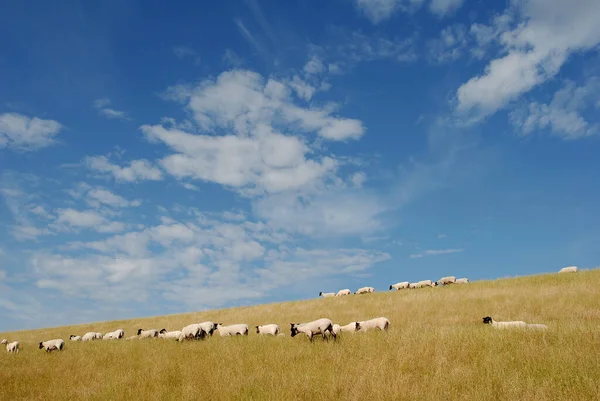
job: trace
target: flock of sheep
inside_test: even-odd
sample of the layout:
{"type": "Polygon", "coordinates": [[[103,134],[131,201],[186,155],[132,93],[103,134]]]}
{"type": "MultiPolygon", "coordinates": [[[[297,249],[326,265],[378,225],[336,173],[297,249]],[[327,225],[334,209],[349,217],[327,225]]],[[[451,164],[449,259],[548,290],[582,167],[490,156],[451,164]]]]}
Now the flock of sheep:
{"type": "MultiPolygon", "coordinates": [[[[246,324],[225,325],[208,321],[187,325],[179,331],[172,331],[151,329],[147,330],[138,329],[137,334],[126,338],[126,340],[157,338],[171,339],[181,342],[187,340],[201,340],[211,336],[218,331],[221,337],[229,336],[248,335],[250,327],[246,324]]],[[[290,323],[291,338],[301,333],[305,335],[312,341],[315,335],[321,335],[325,341],[331,336],[337,341],[337,336],[344,332],[364,332],[374,328],[387,332],[391,322],[383,316],[369,320],[351,322],[343,326],[333,323],[330,319],[322,318],[306,323],[290,323]]],[[[390,285],[389,290],[396,290],[469,283],[468,278],[458,279],[452,276],[442,278],[436,282],[425,280],[416,283],[402,282],[390,285]]],[[[483,324],[489,324],[496,329],[523,328],[546,330],[548,326],[541,324],[529,324],[523,321],[497,322],[491,316],[483,317],[483,324]]],[[[103,334],[99,332],[88,332],[82,336],[76,335],[70,335],[70,341],[117,340],[122,339],[125,334],[123,329],[119,329],[103,334]]],[[[62,338],[44,341],[39,343],[39,349],[43,349],[47,352],[63,350],[65,342],[62,338]]],[[[277,324],[268,324],[255,327],[258,335],[284,336],[277,324]]],[[[18,341],[9,342],[4,338],[0,344],[6,344],[7,353],[18,353],[20,348],[18,341]]],[[[319,293],[319,296],[328,297],[350,295],[351,291],[347,288],[334,293],[319,293]]],[[[575,265],[560,269],[559,273],[575,273],[579,270],[575,265]]],[[[362,287],[355,292],[355,294],[372,293],[376,290],[372,287],[362,287]]]]}

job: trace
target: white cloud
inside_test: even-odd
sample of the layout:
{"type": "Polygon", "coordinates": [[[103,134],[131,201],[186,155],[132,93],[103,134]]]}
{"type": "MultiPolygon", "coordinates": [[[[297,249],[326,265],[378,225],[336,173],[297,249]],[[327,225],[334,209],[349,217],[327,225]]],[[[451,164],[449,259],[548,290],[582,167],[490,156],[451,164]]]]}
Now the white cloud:
{"type": "Polygon", "coordinates": [[[428,42],[428,48],[430,60],[440,63],[456,60],[462,56],[468,45],[468,40],[467,31],[464,25],[460,24],[456,24],[445,28],[441,31],[439,39],[432,40],[428,42]]]}
{"type": "Polygon", "coordinates": [[[354,186],[360,189],[367,180],[367,175],[363,172],[357,172],[351,176],[351,181],[354,186]]]}
{"type": "MultiPolygon", "coordinates": [[[[521,0],[512,2],[512,6],[505,12],[505,17],[494,21],[502,21],[501,32],[497,34],[493,28],[484,30],[480,37],[482,41],[497,40],[502,49],[499,57],[489,63],[482,74],[467,81],[457,91],[457,111],[473,122],[494,113],[536,86],[554,77],[572,53],[594,49],[600,42],[600,25],[596,23],[600,18],[600,2],[593,0],[521,0]],[[505,23],[514,20],[513,24],[505,23]]],[[[478,25],[477,29],[481,34],[482,30],[478,25]]]]}
{"type": "MultiPolygon", "coordinates": [[[[563,87],[555,93],[551,104],[541,104],[537,102],[531,102],[527,107],[511,112],[510,117],[512,124],[526,136],[537,129],[550,128],[553,134],[564,139],[577,139],[596,134],[600,131],[600,123],[591,123],[581,114],[594,107],[594,103],[600,95],[600,79],[591,77],[583,86],[577,87],[573,81],[567,81],[563,87]]],[[[595,110],[589,114],[594,115],[595,110]]]]}
{"type": "MultiPolygon", "coordinates": [[[[419,9],[427,0],[354,0],[355,6],[374,24],[378,24],[388,19],[397,12],[400,11],[408,13],[412,13],[419,9]]],[[[431,0],[429,3],[429,10],[434,14],[441,17],[448,15],[455,11],[462,6],[464,0],[431,0]]]]}
{"type": "Polygon", "coordinates": [[[433,256],[450,254],[463,252],[465,250],[461,249],[442,249],[440,250],[427,250],[416,254],[412,254],[408,256],[411,258],[421,258],[425,256],[433,256]]]}
{"type": "Polygon", "coordinates": [[[98,110],[99,114],[107,118],[112,119],[130,120],[126,112],[117,110],[107,107],[112,102],[107,98],[100,98],[93,102],[94,107],[98,110]]]}
{"type": "Polygon", "coordinates": [[[92,206],[96,207],[100,207],[101,205],[105,205],[117,208],[130,207],[136,207],[141,204],[141,200],[136,200],[130,201],[118,195],[117,195],[106,189],[101,187],[89,187],[88,185],[86,197],[86,202],[92,206]]]}
{"type": "Polygon", "coordinates": [[[325,70],[325,66],[322,61],[318,56],[314,55],[310,58],[310,59],[305,65],[303,69],[305,73],[313,75],[320,74],[324,72],[325,70]]]}
{"type": "Polygon", "coordinates": [[[80,211],[70,208],[66,209],[57,209],[57,217],[54,223],[49,226],[59,231],[68,231],[83,228],[91,229],[102,233],[123,231],[125,229],[125,225],[120,222],[109,221],[103,216],[92,210],[80,211]]]}
{"type": "Polygon", "coordinates": [[[465,0],[431,0],[430,7],[431,12],[439,16],[444,16],[450,14],[460,8],[465,0]]]}
{"type": "Polygon", "coordinates": [[[55,143],[55,136],[64,128],[57,121],[40,119],[36,117],[31,118],[17,113],[5,113],[0,115],[0,148],[13,148],[25,151],[32,151],[47,147],[55,143]]]}
{"type": "Polygon", "coordinates": [[[162,172],[146,159],[142,159],[131,161],[128,166],[122,167],[116,164],[111,163],[109,159],[105,156],[89,156],[84,159],[84,164],[90,169],[102,173],[111,175],[119,182],[135,182],[145,180],[162,180],[162,172]]]}

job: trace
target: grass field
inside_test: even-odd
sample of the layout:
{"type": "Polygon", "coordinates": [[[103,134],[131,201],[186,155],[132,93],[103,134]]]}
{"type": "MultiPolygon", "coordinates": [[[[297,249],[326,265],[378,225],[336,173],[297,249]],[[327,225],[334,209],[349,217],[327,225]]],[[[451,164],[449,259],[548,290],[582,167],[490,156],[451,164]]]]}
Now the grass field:
{"type": "Polygon", "coordinates": [[[203,398],[214,400],[251,399],[436,400],[596,400],[600,399],[600,268],[573,274],[553,274],[479,282],[464,285],[380,293],[229,309],[205,312],[0,334],[0,338],[21,341],[22,351],[16,355],[0,353],[0,400],[96,399],[101,400],[195,400],[203,398]],[[250,325],[278,323],[287,337],[259,337],[252,330],[248,337],[228,338],[213,337],[205,341],[179,343],[168,340],[69,342],[68,335],[96,331],[106,332],[122,327],[128,337],[139,328],[178,330],[185,325],[205,320],[221,321],[226,324],[245,323],[250,325]],[[389,332],[369,332],[343,336],[336,342],[324,342],[317,337],[312,345],[305,336],[289,338],[289,323],[327,317],[340,324],[386,315],[392,323],[389,332]],[[486,314],[498,320],[524,320],[529,323],[543,323],[549,326],[548,332],[498,331],[481,323],[486,314]],[[40,340],[62,338],[67,342],[64,351],[47,354],[37,347],[40,340]]]}

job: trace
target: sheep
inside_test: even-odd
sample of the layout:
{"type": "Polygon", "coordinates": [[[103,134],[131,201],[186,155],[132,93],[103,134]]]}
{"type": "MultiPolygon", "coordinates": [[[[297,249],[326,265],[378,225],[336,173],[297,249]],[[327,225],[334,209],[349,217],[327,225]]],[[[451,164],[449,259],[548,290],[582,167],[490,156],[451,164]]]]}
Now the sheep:
{"type": "Polygon", "coordinates": [[[363,288],[359,288],[355,293],[356,294],[360,294],[371,293],[375,292],[375,289],[372,287],[361,287],[363,288]]]}
{"type": "Polygon", "coordinates": [[[487,316],[483,318],[483,323],[486,324],[491,324],[494,328],[498,329],[513,328],[524,328],[528,325],[523,321],[516,321],[500,322],[494,321],[492,317],[488,316],[487,316]]]}
{"type": "Polygon", "coordinates": [[[86,332],[81,338],[82,341],[89,341],[96,340],[97,338],[97,333],[95,332],[86,332]]]}
{"type": "Polygon", "coordinates": [[[49,340],[42,342],[39,343],[39,349],[45,349],[47,353],[48,352],[55,350],[61,351],[63,349],[64,345],[64,340],[60,339],[52,339],[54,340],[49,340]]]}
{"type": "Polygon", "coordinates": [[[6,345],[6,349],[8,353],[19,353],[19,347],[20,345],[18,341],[14,341],[12,342],[11,342],[6,345]]]}
{"type": "Polygon", "coordinates": [[[106,333],[102,338],[104,340],[115,340],[120,339],[124,337],[124,331],[125,330],[121,329],[114,330],[116,331],[106,333]]]}
{"type": "Polygon", "coordinates": [[[436,282],[436,285],[446,285],[451,284],[456,282],[456,277],[454,276],[447,276],[442,278],[436,282]]]}
{"type": "Polygon", "coordinates": [[[430,287],[434,287],[432,280],[423,280],[418,282],[419,285],[420,283],[421,287],[424,287],[428,286],[430,287]]]}
{"type": "Polygon", "coordinates": [[[247,324],[237,324],[225,326],[224,327],[221,323],[217,324],[217,329],[221,337],[227,336],[240,335],[248,335],[249,331],[247,324]]]}
{"type": "Polygon", "coordinates": [[[408,288],[411,289],[421,288],[423,286],[419,283],[410,283],[408,288]]]}
{"type": "Polygon", "coordinates": [[[191,324],[184,327],[181,331],[178,341],[182,342],[186,339],[204,339],[208,333],[202,328],[202,324],[191,324]]]}
{"type": "Polygon", "coordinates": [[[82,341],[82,337],[77,335],[70,335],[70,337],[69,337],[71,341],[82,341]]]}
{"type": "Polygon", "coordinates": [[[361,325],[357,322],[352,322],[346,325],[342,326],[338,324],[333,324],[333,332],[337,335],[341,333],[342,332],[355,332],[359,330],[361,325]]]}
{"type": "Polygon", "coordinates": [[[526,328],[527,327],[529,329],[545,330],[549,329],[547,328],[549,327],[543,324],[527,324],[526,328]]]}
{"type": "Polygon", "coordinates": [[[329,297],[333,297],[337,294],[332,292],[330,293],[325,293],[321,292],[320,291],[319,296],[324,298],[329,297]]]}
{"type": "Polygon", "coordinates": [[[290,323],[291,327],[291,337],[294,337],[300,333],[305,333],[308,337],[310,342],[314,341],[313,340],[313,336],[316,335],[321,334],[323,339],[328,339],[325,332],[329,332],[337,342],[337,335],[333,331],[333,324],[331,320],[326,318],[322,318],[320,319],[306,323],[290,323]]]}
{"type": "Polygon", "coordinates": [[[390,285],[389,290],[395,289],[396,290],[405,289],[409,288],[409,282],[401,282],[394,284],[390,285]]]}
{"type": "Polygon", "coordinates": [[[159,332],[158,337],[166,339],[175,339],[175,340],[179,339],[180,335],[181,335],[181,331],[167,331],[164,328],[159,332]]]}
{"type": "Polygon", "coordinates": [[[102,333],[98,332],[96,332],[95,335],[95,339],[101,340],[102,338],[103,340],[103,337],[102,333]]]}
{"type": "Polygon", "coordinates": [[[142,329],[138,329],[137,334],[140,338],[141,339],[147,338],[151,338],[158,337],[159,332],[155,329],[144,330],[142,329]]]}
{"type": "Polygon", "coordinates": [[[349,295],[351,294],[351,291],[348,289],[344,289],[339,291],[338,291],[336,295],[336,296],[340,296],[349,295]]]}
{"type": "Polygon", "coordinates": [[[461,279],[456,279],[455,284],[465,284],[469,283],[469,282],[468,278],[459,278],[461,279]]]}
{"type": "Polygon", "coordinates": [[[280,330],[278,325],[276,324],[266,324],[268,325],[256,326],[256,332],[257,334],[266,335],[271,335],[275,336],[279,334],[280,330]]]}
{"type": "Polygon", "coordinates": [[[211,321],[206,321],[201,323],[200,322],[200,326],[205,333],[210,336],[212,336],[217,329],[217,325],[220,323],[215,323],[211,321]]]}
{"type": "Polygon", "coordinates": [[[560,269],[559,273],[575,273],[578,271],[578,267],[576,266],[567,266],[569,267],[565,267],[561,269],[560,269]]]}
{"type": "Polygon", "coordinates": [[[383,317],[374,318],[369,320],[363,321],[358,322],[357,331],[364,332],[368,331],[370,329],[374,329],[376,328],[387,332],[389,327],[391,323],[387,318],[383,317]]]}

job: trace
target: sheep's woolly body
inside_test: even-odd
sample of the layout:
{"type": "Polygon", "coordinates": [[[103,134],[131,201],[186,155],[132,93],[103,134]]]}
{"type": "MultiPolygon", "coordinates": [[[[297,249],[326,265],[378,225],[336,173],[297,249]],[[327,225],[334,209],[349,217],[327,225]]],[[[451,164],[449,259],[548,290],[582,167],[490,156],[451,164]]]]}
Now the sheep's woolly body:
{"type": "Polygon", "coordinates": [[[164,329],[163,329],[159,332],[158,337],[166,339],[172,339],[176,340],[180,338],[182,332],[180,331],[170,331],[168,332],[164,329]]]}
{"type": "Polygon", "coordinates": [[[491,324],[493,328],[499,329],[522,328],[528,327],[527,326],[527,324],[523,321],[514,321],[498,322],[494,320],[489,316],[483,318],[483,323],[486,324],[491,324]]]}
{"type": "Polygon", "coordinates": [[[221,337],[227,336],[240,335],[248,335],[249,330],[247,324],[237,324],[225,326],[218,324],[217,329],[221,337]]]}
{"type": "Polygon", "coordinates": [[[446,285],[450,284],[455,283],[456,279],[456,277],[454,276],[445,276],[447,277],[443,277],[439,280],[438,280],[436,284],[439,285],[446,285]]]}
{"type": "Polygon", "coordinates": [[[296,323],[298,324],[291,323],[291,337],[294,337],[298,334],[302,333],[306,335],[312,343],[313,336],[316,335],[321,334],[323,339],[328,339],[325,333],[329,332],[336,340],[337,336],[335,332],[333,332],[333,324],[330,319],[324,318],[323,318],[307,323],[296,323]]]}
{"type": "Polygon", "coordinates": [[[395,289],[396,290],[404,289],[408,289],[410,283],[408,282],[400,282],[392,285],[390,285],[389,290],[395,289]]]}
{"type": "Polygon", "coordinates": [[[275,336],[279,334],[280,330],[278,325],[276,324],[266,324],[268,325],[256,326],[256,330],[257,334],[264,335],[271,335],[275,336]]]}
{"type": "Polygon", "coordinates": [[[319,295],[320,296],[324,298],[331,297],[337,296],[335,295],[337,294],[332,292],[328,293],[320,292],[319,295]]]}
{"type": "Polygon", "coordinates": [[[434,286],[434,282],[431,280],[422,280],[417,283],[422,287],[426,287],[427,286],[432,287],[434,286]]]}
{"type": "Polygon", "coordinates": [[[64,340],[60,339],[52,339],[54,340],[49,340],[42,342],[39,343],[39,349],[45,349],[47,353],[48,352],[56,350],[60,351],[63,349],[64,345],[64,340]]]}
{"type": "Polygon", "coordinates": [[[349,295],[351,294],[351,291],[348,289],[344,289],[339,291],[336,293],[336,296],[340,296],[349,295]]]}
{"type": "Polygon", "coordinates": [[[14,341],[9,343],[8,344],[6,340],[4,340],[3,339],[2,344],[7,344],[6,347],[7,352],[10,353],[19,353],[19,343],[18,341],[14,341]]]}
{"type": "Polygon", "coordinates": [[[371,293],[375,292],[375,289],[372,287],[361,287],[363,288],[359,288],[355,293],[356,294],[362,294],[371,293]]]}
{"type": "Polygon", "coordinates": [[[460,278],[455,281],[455,284],[465,284],[469,283],[469,282],[468,278],[460,278]]]}
{"type": "Polygon", "coordinates": [[[151,338],[158,337],[159,332],[155,329],[144,330],[142,329],[138,329],[137,335],[141,338],[139,339],[151,338]]]}
{"type": "Polygon", "coordinates": [[[560,270],[559,273],[574,273],[578,271],[578,267],[576,266],[567,266],[569,267],[565,267],[560,270]]]}
{"type": "Polygon", "coordinates": [[[355,333],[353,332],[359,331],[358,330],[360,326],[357,322],[352,322],[346,325],[342,326],[338,324],[333,324],[333,332],[337,335],[343,332],[350,332],[355,333]]]}
{"type": "Polygon", "coordinates": [[[359,332],[367,331],[371,329],[377,329],[387,331],[390,325],[390,321],[385,317],[374,318],[369,320],[363,321],[359,321],[359,332]]]}

